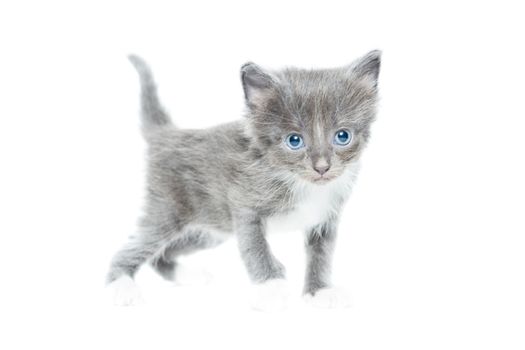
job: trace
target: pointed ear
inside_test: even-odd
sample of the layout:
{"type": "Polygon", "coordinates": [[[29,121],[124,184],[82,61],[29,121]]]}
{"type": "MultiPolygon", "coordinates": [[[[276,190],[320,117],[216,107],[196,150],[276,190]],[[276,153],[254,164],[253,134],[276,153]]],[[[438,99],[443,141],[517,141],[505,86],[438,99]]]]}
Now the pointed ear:
{"type": "Polygon", "coordinates": [[[269,73],[266,72],[256,64],[250,62],[245,64],[241,68],[241,79],[244,91],[246,102],[249,104],[255,104],[262,99],[277,82],[277,79],[269,73]]]}
{"type": "Polygon", "coordinates": [[[371,81],[374,87],[377,87],[377,83],[380,71],[381,57],[382,52],[378,50],[375,50],[368,53],[364,56],[360,58],[353,62],[350,66],[350,73],[354,79],[367,79],[371,81]]]}

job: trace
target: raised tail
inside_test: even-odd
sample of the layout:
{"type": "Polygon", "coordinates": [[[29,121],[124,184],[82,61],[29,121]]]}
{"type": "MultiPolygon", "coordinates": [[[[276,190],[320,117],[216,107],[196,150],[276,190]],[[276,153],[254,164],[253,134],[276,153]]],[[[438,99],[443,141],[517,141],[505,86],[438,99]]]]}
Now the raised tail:
{"type": "Polygon", "coordinates": [[[136,55],[129,55],[128,58],[138,72],[141,85],[141,103],[142,125],[143,130],[146,131],[150,129],[164,126],[171,125],[171,120],[161,105],[157,94],[157,90],[152,73],[149,67],[143,59],[136,55]]]}

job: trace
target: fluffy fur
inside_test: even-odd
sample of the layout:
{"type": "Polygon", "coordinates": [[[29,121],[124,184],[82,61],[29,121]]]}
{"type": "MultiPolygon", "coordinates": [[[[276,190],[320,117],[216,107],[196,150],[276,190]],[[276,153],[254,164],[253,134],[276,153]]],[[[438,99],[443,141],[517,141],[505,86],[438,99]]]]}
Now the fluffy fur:
{"type": "Polygon", "coordinates": [[[241,68],[241,78],[247,103],[246,116],[242,120],[202,130],[182,130],[175,127],[159,102],[151,72],[146,64],[136,56],[129,57],[139,73],[142,89],[142,132],[148,144],[148,170],[146,206],[138,232],[114,257],[107,279],[110,283],[126,276],[132,278],[139,267],[148,260],[164,278],[173,279],[178,275],[176,257],[218,245],[226,236],[236,235],[241,256],[252,281],[257,284],[272,285],[271,281],[285,278],[285,268],[272,254],[265,238],[267,227],[305,230],[306,238],[307,263],[304,294],[312,296],[330,286],[330,265],[340,213],[357,175],[359,157],[369,138],[369,130],[376,113],[377,85],[380,63],[380,52],[373,51],[348,66],[336,69],[314,70],[288,69],[277,71],[267,71],[250,62],[241,68]],[[305,146],[297,151],[286,146],[285,139],[291,132],[302,135],[305,146]],[[340,146],[333,143],[335,133],[342,129],[350,131],[352,138],[348,145],[340,146]]]}

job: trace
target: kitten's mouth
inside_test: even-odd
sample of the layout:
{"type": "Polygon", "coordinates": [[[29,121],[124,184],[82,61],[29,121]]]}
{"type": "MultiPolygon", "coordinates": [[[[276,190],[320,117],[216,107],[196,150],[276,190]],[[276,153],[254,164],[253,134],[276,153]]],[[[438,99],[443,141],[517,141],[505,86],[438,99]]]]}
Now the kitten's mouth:
{"type": "Polygon", "coordinates": [[[302,179],[314,184],[322,185],[330,182],[336,179],[340,176],[340,173],[336,171],[333,172],[325,173],[321,175],[321,174],[316,173],[312,172],[308,172],[301,174],[302,179]]]}
{"type": "Polygon", "coordinates": [[[323,184],[329,182],[335,178],[337,176],[328,176],[324,175],[326,176],[321,176],[315,177],[311,179],[312,182],[318,184],[323,184]]]}

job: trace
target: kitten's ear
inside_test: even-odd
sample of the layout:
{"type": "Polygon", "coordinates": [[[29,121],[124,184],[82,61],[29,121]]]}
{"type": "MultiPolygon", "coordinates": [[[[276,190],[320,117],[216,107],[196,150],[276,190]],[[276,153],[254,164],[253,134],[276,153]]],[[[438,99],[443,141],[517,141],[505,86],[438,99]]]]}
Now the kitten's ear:
{"type": "Polygon", "coordinates": [[[241,67],[241,79],[244,91],[246,102],[249,104],[255,104],[262,99],[277,82],[277,79],[269,73],[264,71],[261,67],[251,62],[248,62],[241,67]]]}
{"type": "Polygon", "coordinates": [[[373,50],[355,61],[350,65],[349,70],[351,74],[353,79],[367,79],[372,83],[374,87],[377,87],[377,83],[380,71],[381,57],[382,52],[379,50],[373,50]]]}

